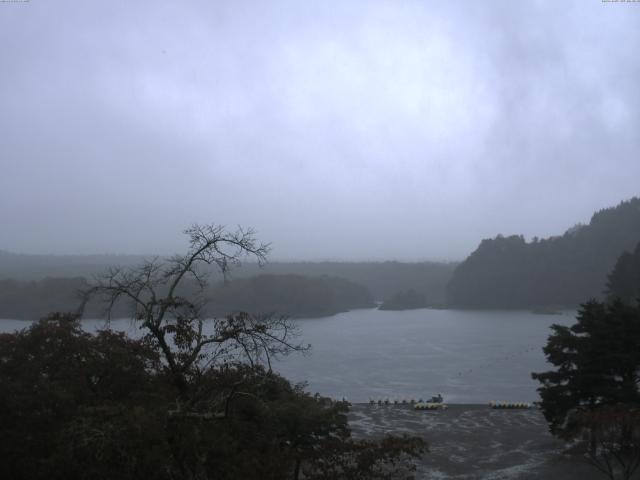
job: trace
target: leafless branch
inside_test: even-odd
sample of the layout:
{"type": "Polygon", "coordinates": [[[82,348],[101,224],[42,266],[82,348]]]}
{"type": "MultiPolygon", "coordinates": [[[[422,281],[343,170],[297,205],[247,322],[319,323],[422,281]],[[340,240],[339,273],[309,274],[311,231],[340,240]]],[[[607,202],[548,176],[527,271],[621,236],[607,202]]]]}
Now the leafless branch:
{"type": "Polygon", "coordinates": [[[308,348],[294,343],[296,331],[287,319],[238,313],[221,319],[206,320],[203,315],[204,297],[211,265],[216,267],[226,278],[231,268],[239,265],[242,258],[251,257],[264,265],[270,246],[256,241],[254,230],[239,227],[231,233],[220,225],[196,225],[184,231],[190,240],[187,254],[174,256],[163,261],[155,257],[134,268],[112,268],[95,280],[93,285],[83,293],[83,307],[92,298],[97,297],[106,304],[106,313],[109,318],[120,300],[131,301],[131,316],[141,324],[149,339],[155,343],[162,354],[179,390],[185,394],[189,377],[222,361],[242,361],[254,365],[265,360],[270,372],[272,358],[295,351],[304,351],[308,348]],[[187,278],[192,279],[196,290],[185,296],[181,294],[187,278]]]}

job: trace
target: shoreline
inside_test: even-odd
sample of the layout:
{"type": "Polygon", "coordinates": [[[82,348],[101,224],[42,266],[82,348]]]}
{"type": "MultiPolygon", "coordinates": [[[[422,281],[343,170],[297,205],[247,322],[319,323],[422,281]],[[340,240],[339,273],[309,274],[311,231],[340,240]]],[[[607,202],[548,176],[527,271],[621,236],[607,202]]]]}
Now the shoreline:
{"type": "Polygon", "coordinates": [[[601,474],[578,456],[565,453],[566,445],[551,435],[541,411],[537,408],[523,409],[493,409],[484,404],[448,404],[447,410],[416,410],[410,405],[372,405],[360,403],[351,405],[348,416],[354,438],[380,438],[387,434],[402,435],[416,435],[428,442],[429,450],[417,463],[416,479],[518,479],[559,478],[570,480],[599,479],[601,474]]]}

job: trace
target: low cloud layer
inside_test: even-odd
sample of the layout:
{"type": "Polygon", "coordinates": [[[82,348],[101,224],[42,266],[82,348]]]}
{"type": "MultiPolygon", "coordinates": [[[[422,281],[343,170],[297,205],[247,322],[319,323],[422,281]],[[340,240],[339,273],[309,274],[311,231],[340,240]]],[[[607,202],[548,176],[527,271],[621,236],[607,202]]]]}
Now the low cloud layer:
{"type": "Polygon", "coordinates": [[[557,2],[290,1],[94,2],[32,0],[25,3],[0,3],[0,168],[0,249],[29,253],[171,253],[185,248],[181,230],[196,221],[256,227],[261,239],[272,242],[274,259],[462,259],[484,238],[513,233],[542,236],[561,233],[578,221],[587,222],[593,211],[640,193],[640,4],[591,1],[557,2]]]}

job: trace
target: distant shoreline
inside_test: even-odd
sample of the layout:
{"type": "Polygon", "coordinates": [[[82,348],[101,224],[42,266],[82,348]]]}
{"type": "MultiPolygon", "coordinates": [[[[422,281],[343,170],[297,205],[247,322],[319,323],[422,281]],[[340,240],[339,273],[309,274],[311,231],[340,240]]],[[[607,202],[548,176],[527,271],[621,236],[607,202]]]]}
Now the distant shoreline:
{"type": "MultiPolygon", "coordinates": [[[[378,304],[374,306],[368,307],[346,309],[327,314],[323,313],[304,315],[289,315],[288,318],[295,320],[315,320],[325,318],[331,318],[338,315],[355,311],[362,311],[401,312],[416,311],[420,310],[431,311],[435,310],[442,311],[458,311],[471,312],[476,311],[485,313],[490,312],[505,313],[503,312],[525,313],[529,313],[542,316],[574,316],[579,306],[546,309],[534,308],[485,308],[457,307],[442,305],[434,305],[418,308],[393,309],[380,309],[378,304]]],[[[6,318],[0,317],[0,321],[31,322],[37,321],[41,318],[6,318]]],[[[93,321],[106,319],[90,317],[82,320],[93,321]]],[[[128,317],[119,317],[111,320],[116,321],[125,319],[128,317]]],[[[223,317],[221,316],[207,318],[210,319],[223,317]]],[[[275,312],[278,316],[281,313],[275,312]]]]}

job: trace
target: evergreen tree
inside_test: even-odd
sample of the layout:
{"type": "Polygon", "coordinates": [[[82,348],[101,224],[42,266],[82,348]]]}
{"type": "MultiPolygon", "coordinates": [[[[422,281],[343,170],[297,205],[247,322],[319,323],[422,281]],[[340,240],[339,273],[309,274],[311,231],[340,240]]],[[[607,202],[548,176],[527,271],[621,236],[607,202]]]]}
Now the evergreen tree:
{"type": "Polygon", "coordinates": [[[494,239],[485,239],[471,255],[457,267],[447,287],[447,303],[453,306],[469,308],[501,308],[574,307],[588,298],[600,298],[605,288],[605,277],[612,269],[621,253],[635,247],[640,239],[640,198],[633,198],[612,208],[601,210],[593,215],[588,225],[577,225],[567,230],[563,235],[529,242],[519,235],[505,236],[499,235],[494,239]]]}
{"type": "Polygon", "coordinates": [[[552,325],[553,333],[544,349],[547,359],[556,369],[531,375],[542,384],[538,390],[542,399],[541,405],[543,413],[549,424],[551,432],[562,439],[576,441],[579,448],[583,448],[587,460],[610,478],[630,479],[640,464],[640,304],[629,306],[618,299],[610,303],[591,301],[581,306],[577,318],[577,323],[571,326],[552,325]]]}
{"type": "Polygon", "coordinates": [[[577,323],[571,326],[552,325],[553,334],[549,338],[544,350],[547,360],[557,369],[531,375],[543,385],[538,390],[542,399],[542,410],[551,427],[552,432],[561,436],[567,431],[569,414],[579,407],[593,407],[605,404],[640,403],[640,393],[638,386],[640,379],[640,306],[630,306],[618,301],[609,304],[591,301],[582,305],[577,317],[577,323]]]}
{"type": "Polygon", "coordinates": [[[624,302],[632,304],[640,298],[640,242],[633,253],[625,252],[620,256],[612,272],[608,277],[607,288],[607,294],[610,300],[618,298],[624,302]]]}

